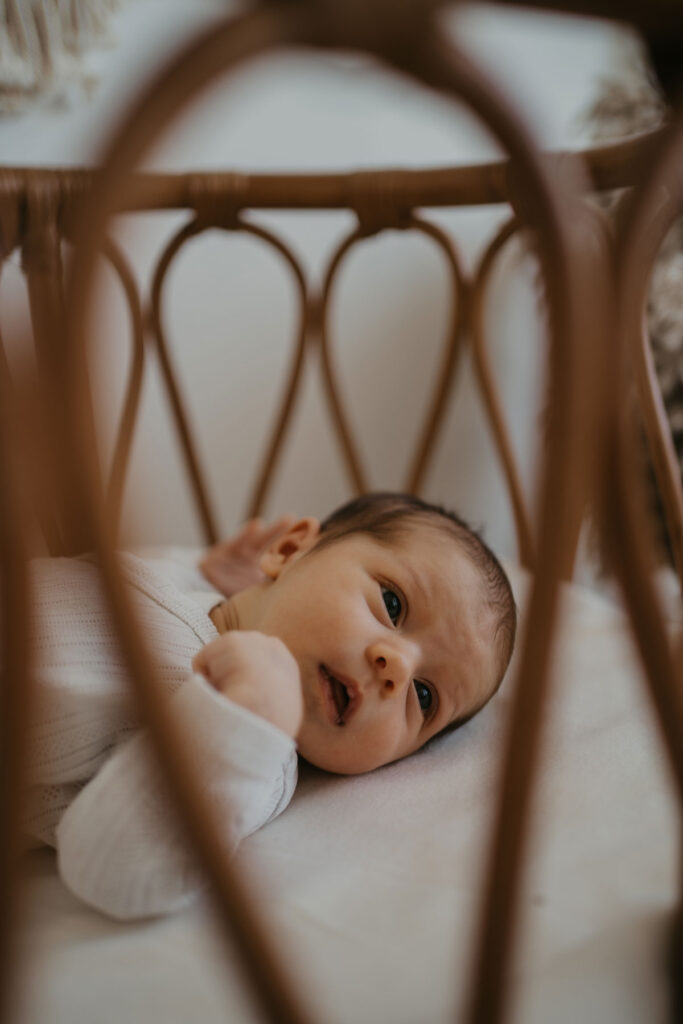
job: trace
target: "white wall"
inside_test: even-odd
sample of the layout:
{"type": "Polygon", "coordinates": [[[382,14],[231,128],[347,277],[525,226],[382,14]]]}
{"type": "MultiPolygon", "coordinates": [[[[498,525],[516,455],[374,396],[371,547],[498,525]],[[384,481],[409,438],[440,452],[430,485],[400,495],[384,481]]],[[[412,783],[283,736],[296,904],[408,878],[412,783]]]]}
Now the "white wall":
{"type": "MultiPolygon", "coordinates": [[[[315,170],[467,163],[495,157],[497,148],[466,112],[383,72],[362,56],[294,54],[273,55],[244,69],[190,105],[151,156],[150,165],[165,169],[315,170]]],[[[291,341],[295,313],[294,292],[279,259],[256,242],[214,233],[189,246],[174,269],[166,312],[173,347],[226,531],[243,516],[250,472],[262,450],[291,341]]],[[[437,352],[449,313],[446,271],[436,250],[419,237],[388,233],[363,245],[344,267],[334,305],[335,338],[347,404],[374,486],[399,487],[438,365],[437,352]]],[[[583,140],[579,115],[593,95],[599,75],[611,68],[619,55],[615,30],[603,23],[537,15],[481,5],[450,14],[449,27],[511,95],[519,98],[541,143],[547,147],[578,145],[583,140]]],[[[78,96],[66,109],[37,108],[0,123],[0,160],[16,164],[78,165],[95,161],[111,127],[170,52],[218,15],[216,4],[171,0],[141,0],[124,5],[114,20],[115,45],[91,59],[100,81],[91,96],[78,96]]],[[[543,345],[534,299],[534,267],[515,244],[502,259],[490,305],[491,342],[527,483],[531,480],[536,441],[543,345]]],[[[487,539],[505,554],[515,550],[511,518],[466,364],[428,480],[427,496],[450,504],[485,528],[487,539]]],[[[171,443],[156,373],[150,373],[145,386],[145,411],[136,445],[125,510],[125,534],[129,543],[194,542],[198,536],[171,443]]],[[[318,366],[311,360],[285,457],[269,502],[269,512],[324,513],[349,495],[347,480],[320,396],[318,366]]],[[[346,213],[277,213],[253,216],[292,244],[314,282],[319,280],[325,258],[353,221],[346,213]]],[[[99,299],[93,337],[107,356],[99,376],[111,405],[125,374],[126,313],[115,287],[99,299]]],[[[164,240],[185,216],[157,214],[123,221],[118,228],[142,281],[149,282],[149,269],[164,240]]],[[[432,216],[455,233],[466,265],[471,263],[504,209],[435,212],[432,216]]],[[[18,271],[12,267],[3,285],[3,331],[11,334],[22,301],[16,296],[18,271]]]]}

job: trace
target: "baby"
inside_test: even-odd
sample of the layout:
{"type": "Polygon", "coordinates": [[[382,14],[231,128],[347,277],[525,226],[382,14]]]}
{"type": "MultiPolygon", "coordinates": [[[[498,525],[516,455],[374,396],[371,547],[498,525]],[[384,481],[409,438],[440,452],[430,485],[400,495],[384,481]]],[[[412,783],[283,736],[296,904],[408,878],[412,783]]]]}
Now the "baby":
{"type": "MultiPolygon", "coordinates": [[[[435,736],[467,721],[487,703],[501,682],[512,653],[516,624],[515,606],[507,576],[488,547],[457,516],[406,494],[368,494],[340,508],[320,525],[314,518],[282,522],[269,532],[250,525],[235,542],[211,548],[201,564],[204,579],[191,569],[122,555],[121,565],[162,681],[185,726],[191,753],[223,826],[226,852],[285,808],[296,783],[296,753],[318,768],[345,775],[366,772],[415,752],[435,736]]],[[[81,899],[118,918],[137,917],[181,908],[203,883],[167,800],[134,706],[91,560],[46,560],[34,583],[37,610],[34,631],[37,720],[34,732],[32,789],[26,828],[32,838],[56,846],[62,879],[81,899]]]]}

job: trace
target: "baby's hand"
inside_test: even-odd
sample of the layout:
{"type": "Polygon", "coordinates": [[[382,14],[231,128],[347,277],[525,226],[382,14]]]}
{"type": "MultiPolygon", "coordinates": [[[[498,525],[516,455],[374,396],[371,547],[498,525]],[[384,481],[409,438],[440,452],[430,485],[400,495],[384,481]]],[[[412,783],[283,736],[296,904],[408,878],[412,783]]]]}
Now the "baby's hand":
{"type": "Polygon", "coordinates": [[[265,577],[259,566],[261,556],[272,542],[287,531],[295,522],[294,517],[281,517],[268,527],[260,518],[247,521],[234,537],[210,547],[198,566],[206,578],[227,597],[263,580],[265,577]]]}
{"type": "Polygon", "coordinates": [[[299,670],[295,659],[281,640],[255,631],[227,632],[203,648],[193,659],[192,668],[203,675],[213,687],[237,703],[277,726],[296,740],[303,718],[303,699],[299,670]]]}

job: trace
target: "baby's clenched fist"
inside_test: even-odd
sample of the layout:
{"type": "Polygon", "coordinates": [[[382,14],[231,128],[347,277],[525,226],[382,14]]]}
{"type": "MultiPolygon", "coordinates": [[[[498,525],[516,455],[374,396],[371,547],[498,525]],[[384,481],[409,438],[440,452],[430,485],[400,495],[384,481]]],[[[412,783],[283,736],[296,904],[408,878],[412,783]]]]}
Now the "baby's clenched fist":
{"type": "Polygon", "coordinates": [[[223,634],[203,648],[193,659],[192,668],[201,673],[214,688],[232,700],[273,724],[296,740],[303,719],[303,700],[299,670],[295,658],[281,640],[256,631],[235,631],[223,634]]]}

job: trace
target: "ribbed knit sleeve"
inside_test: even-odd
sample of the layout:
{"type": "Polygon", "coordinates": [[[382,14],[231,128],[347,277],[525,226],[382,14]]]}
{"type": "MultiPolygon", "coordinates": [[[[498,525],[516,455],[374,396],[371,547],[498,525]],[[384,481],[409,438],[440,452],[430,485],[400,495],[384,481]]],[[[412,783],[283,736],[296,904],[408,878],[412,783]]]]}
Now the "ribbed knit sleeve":
{"type": "MultiPolygon", "coordinates": [[[[92,780],[88,782],[66,810],[56,830],[59,870],[66,885],[83,901],[121,920],[170,912],[184,906],[203,885],[202,876],[185,840],[183,828],[170,805],[144,730],[120,746],[92,780]]],[[[290,801],[296,784],[297,761],[294,742],[284,732],[217,692],[199,675],[191,675],[169,700],[187,731],[190,755],[219,816],[226,857],[230,856],[239,842],[281,812],[290,801]]]]}

